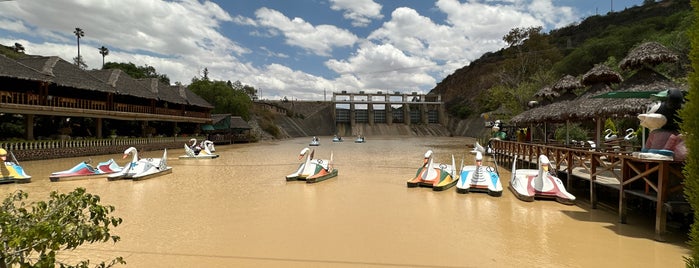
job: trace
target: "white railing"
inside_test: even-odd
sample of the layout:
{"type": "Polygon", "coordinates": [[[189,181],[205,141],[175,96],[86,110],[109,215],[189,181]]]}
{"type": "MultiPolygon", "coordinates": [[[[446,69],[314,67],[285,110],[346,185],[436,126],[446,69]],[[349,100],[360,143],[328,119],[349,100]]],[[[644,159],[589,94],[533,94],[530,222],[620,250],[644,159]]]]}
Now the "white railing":
{"type": "Polygon", "coordinates": [[[93,139],[71,140],[49,140],[27,141],[0,141],[0,148],[3,148],[9,151],[26,150],[36,150],[60,148],[79,148],[96,147],[119,146],[130,146],[146,144],[171,143],[174,142],[188,143],[191,138],[195,138],[199,141],[204,140],[206,137],[188,136],[186,137],[165,137],[143,138],[126,138],[104,139],[93,139]]]}

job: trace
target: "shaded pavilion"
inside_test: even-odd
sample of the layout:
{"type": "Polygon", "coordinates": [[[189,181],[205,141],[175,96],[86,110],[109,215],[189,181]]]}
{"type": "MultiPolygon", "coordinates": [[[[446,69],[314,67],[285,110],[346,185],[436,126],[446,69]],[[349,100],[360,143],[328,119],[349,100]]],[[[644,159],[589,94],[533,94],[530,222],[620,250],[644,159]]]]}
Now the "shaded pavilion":
{"type": "MultiPolygon", "coordinates": [[[[544,123],[544,142],[548,142],[546,136],[548,123],[560,123],[565,122],[565,115],[571,101],[576,98],[574,90],[583,86],[578,79],[571,75],[565,75],[551,86],[546,86],[539,90],[534,96],[541,100],[539,103],[541,106],[535,107],[513,117],[510,122],[517,125],[531,125],[540,123],[544,123]]],[[[533,139],[533,135],[529,136],[533,139]]]]}
{"type": "Polygon", "coordinates": [[[638,114],[644,112],[647,106],[653,103],[653,99],[647,98],[652,94],[670,88],[679,88],[679,86],[663,75],[650,68],[661,63],[677,61],[677,56],[657,42],[648,42],[640,45],[631,50],[628,54],[620,63],[620,68],[625,70],[638,69],[635,73],[623,82],[621,76],[610,68],[600,64],[596,65],[582,77],[582,85],[589,87],[583,94],[574,100],[557,102],[530,110],[514,117],[512,122],[518,124],[549,122],[596,120],[595,140],[598,145],[601,139],[602,118],[609,117],[620,117],[638,114]],[[610,86],[615,83],[620,83],[616,91],[610,86]]]}

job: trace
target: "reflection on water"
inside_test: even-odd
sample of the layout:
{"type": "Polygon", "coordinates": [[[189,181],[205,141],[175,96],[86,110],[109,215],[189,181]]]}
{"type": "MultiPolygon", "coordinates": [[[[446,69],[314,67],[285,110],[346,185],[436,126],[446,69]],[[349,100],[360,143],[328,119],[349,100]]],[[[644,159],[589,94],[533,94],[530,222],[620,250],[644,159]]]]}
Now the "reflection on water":
{"type": "MultiPolygon", "coordinates": [[[[124,256],[128,267],[373,267],[389,266],[470,267],[683,267],[682,256],[689,253],[680,238],[664,243],[654,242],[651,216],[621,226],[614,212],[588,209],[583,202],[580,206],[567,206],[551,201],[521,202],[507,190],[499,198],[480,193],[457,194],[454,188],[439,193],[426,188],[406,188],[406,181],[414,176],[427,149],[433,149],[435,162],[451,162],[452,153],[458,162],[473,163],[474,159],[468,152],[473,141],[465,138],[420,138],[416,137],[376,138],[368,137],[367,143],[357,144],[350,141],[332,144],[331,137],[321,137],[321,146],[315,147],[315,157],[327,159],[333,154],[338,177],[314,184],[285,181],[285,176],[293,172],[299,164],[298,152],[309,143],[309,138],[215,147],[221,158],[206,160],[178,159],[179,150],[168,151],[174,173],[142,181],[108,181],[103,177],[95,179],[49,182],[50,172],[68,169],[85,158],[73,158],[21,162],[33,179],[30,184],[0,185],[0,194],[4,196],[17,189],[26,189],[32,198],[46,199],[51,190],[68,191],[80,186],[101,197],[104,203],[116,206],[116,215],[124,218],[124,223],[113,231],[123,239],[116,244],[96,244],[62,255],[69,259],[89,258],[95,261],[116,256],[124,256]]],[[[121,155],[92,156],[94,162],[115,158],[123,165],[121,155]]],[[[509,172],[501,167],[504,187],[508,185],[509,172]]],[[[144,152],[145,157],[156,157],[161,152],[144,152]]]]}

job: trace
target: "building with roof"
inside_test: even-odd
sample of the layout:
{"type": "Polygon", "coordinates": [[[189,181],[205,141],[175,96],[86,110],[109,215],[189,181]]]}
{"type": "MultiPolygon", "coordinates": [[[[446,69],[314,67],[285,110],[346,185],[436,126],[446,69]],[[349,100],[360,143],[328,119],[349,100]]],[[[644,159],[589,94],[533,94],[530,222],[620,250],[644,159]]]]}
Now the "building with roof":
{"type": "Polygon", "coordinates": [[[183,86],[172,86],[153,79],[134,79],[123,71],[114,69],[85,71],[75,65],[55,56],[30,56],[15,60],[0,54],[0,113],[21,115],[25,120],[25,139],[34,139],[35,117],[72,117],[89,118],[96,123],[90,133],[97,137],[104,137],[103,120],[110,120],[112,126],[127,125],[134,121],[141,122],[141,126],[147,127],[150,122],[159,123],[167,122],[171,129],[167,131],[161,129],[164,133],[176,131],[178,124],[197,124],[196,129],[202,124],[210,124],[212,105],[183,86]]]}

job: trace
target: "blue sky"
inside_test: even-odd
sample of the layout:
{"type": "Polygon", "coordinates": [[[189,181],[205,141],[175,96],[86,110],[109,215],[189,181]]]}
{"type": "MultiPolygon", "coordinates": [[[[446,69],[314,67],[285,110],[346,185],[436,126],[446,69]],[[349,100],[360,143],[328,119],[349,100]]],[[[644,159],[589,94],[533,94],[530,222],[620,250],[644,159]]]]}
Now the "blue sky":
{"type": "Polygon", "coordinates": [[[188,85],[193,77],[201,77],[206,67],[211,79],[237,81],[258,88],[263,99],[279,99],[285,97],[302,100],[322,100],[325,92],[350,91],[394,91],[427,93],[448,75],[488,52],[500,50],[505,45],[501,38],[511,29],[517,27],[543,26],[546,31],[579,22],[584,18],[642,4],[644,0],[434,0],[248,0],[216,1],[106,0],[100,1],[54,0],[0,0],[0,44],[10,46],[21,43],[29,54],[60,57],[71,62],[77,55],[77,40],[73,32],[76,27],[81,27],[86,35],[80,39],[80,51],[89,69],[101,69],[102,57],[96,48],[106,46],[110,51],[105,60],[152,66],[175,81],[188,85]]]}

